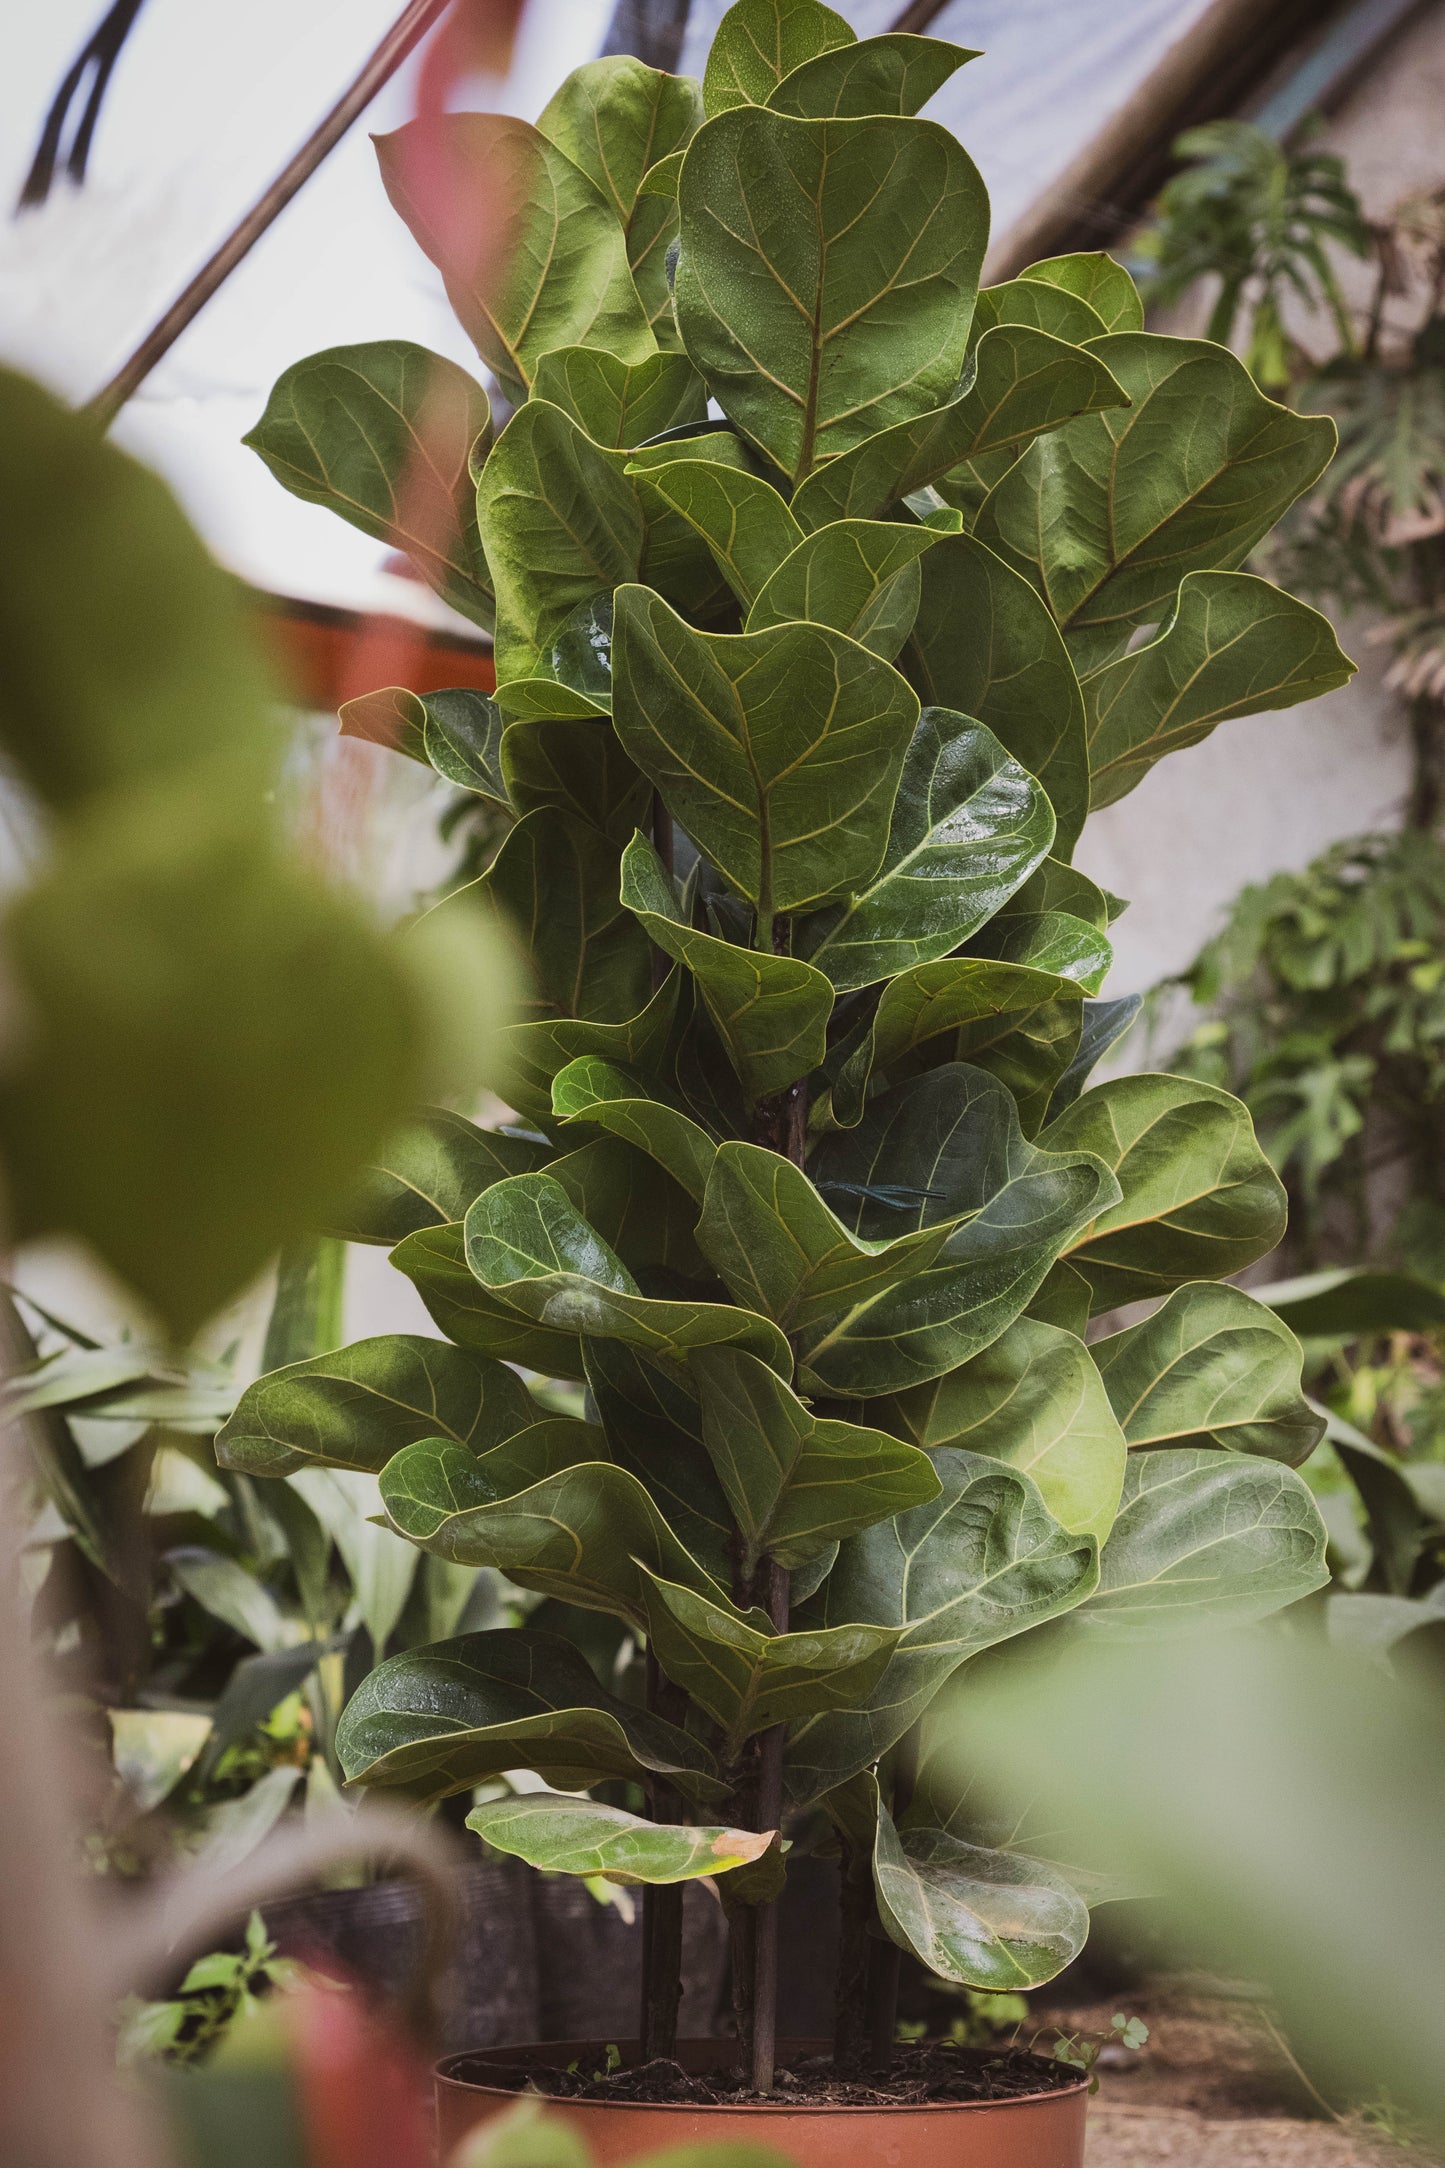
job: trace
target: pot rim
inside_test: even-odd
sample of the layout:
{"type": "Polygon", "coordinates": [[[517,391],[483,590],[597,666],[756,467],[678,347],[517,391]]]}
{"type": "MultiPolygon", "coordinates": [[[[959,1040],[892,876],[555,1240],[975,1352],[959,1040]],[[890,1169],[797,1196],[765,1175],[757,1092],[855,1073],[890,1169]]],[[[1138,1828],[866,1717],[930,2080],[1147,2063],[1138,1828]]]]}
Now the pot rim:
{"type": "MultiPolygon", "coordinates": [[[[800,2116],[886,2117],[900,2115],[940,2115],[1030,2107],[1072,2100],[1089,2088],[1089,2075],[1082,2072],[1074,2082],[998,2100],[902,2102],[891,2104],[755,2101],[727,2103],[667,2102],[570,2098],[544,2095],[535,2096],[557,2108],[572,2110],[730,2116],[739,2114],[785,2119],[800,2116]]],[[[454,2074],[454,2065],[488,2059],[501,2062],[509,2054],[521,2059],[580,2048],[604,2050],[607,2043],[551,2042],[502,2043],[492,2048],[455,2051],[437,2061],[433,2069],[437,2085],[501,2100],[513,2100],[523,2097],[515,2088],[487,2085],[454,2074]]],[[[677,2043],[689,2047],[736,2046],[734,2041],[697,2039],[677,2043]]],[[[792,2040],[779,2042],[779,2047],[816,2049],[827,2044],[792,2040]]]]}

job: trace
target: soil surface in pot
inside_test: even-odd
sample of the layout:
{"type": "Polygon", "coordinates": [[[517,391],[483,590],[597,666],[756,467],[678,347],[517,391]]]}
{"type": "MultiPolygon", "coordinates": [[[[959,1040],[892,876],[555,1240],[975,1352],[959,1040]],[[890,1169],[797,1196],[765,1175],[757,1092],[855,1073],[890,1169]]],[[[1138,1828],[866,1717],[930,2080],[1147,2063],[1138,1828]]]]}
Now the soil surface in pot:
{"type": "MultiPolygon", "coordinates": [[[[897,2048],[889,2073],[840,2073],[828,2057],[808,2058],[776,2072],[777,2103],[805,2107],[897,2107],[935,2103],[1001,2101],[1076,2086],[1079,2072],[1050,2058],[1014,2050],[984,2050],[927,2042],[897,2048]]],[[[722,2065],[709,2072],[688,2074],[675,2062],[661,2059],[611,2072],[581,2063],[564,2070],[533,2063],[511,2066],[481,2059],[451,2067],[451,2077],[518,2091],[530,2088],[554,2098],[597,2102],[724,2107],[755,2104],[759,2097],[741,2082],[736,2066],[722,2065]]]]}

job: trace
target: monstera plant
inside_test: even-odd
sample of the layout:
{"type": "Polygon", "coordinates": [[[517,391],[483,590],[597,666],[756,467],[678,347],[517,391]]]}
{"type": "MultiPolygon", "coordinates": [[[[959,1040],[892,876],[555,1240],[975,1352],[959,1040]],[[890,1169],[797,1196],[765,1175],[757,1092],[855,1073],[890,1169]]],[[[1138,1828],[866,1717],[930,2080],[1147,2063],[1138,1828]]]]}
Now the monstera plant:
{"type": "Polygon", "coordinates": [[[351,1782],[434,1800],[524,1767],[546,1783],[470,1814],[486,1843],[549,1870],[647,1886],[646,2051],[665,2055],[676,2027],[680,1882],[712,1875],[733,1925],[736,2008],[760,2089],[772,2079],[777,1909],[790,1828],[817,1809],[837,1828],[845,1900],[839,2052],[863,2052],[870,1953],[885,2016],[891,1945],[974,1989],[1018,1989],[1049,1979],[1084,1943],[1090,1885],[1064,1856],[990,1829],[979,1804],[930,1783],[929,1707],[970,1658],[1033,1629],[1108,1637],[1266,1614],[1321,1585],[1324,1531],[1296,1466],[1317,1441],[1291,1333],[1228,1279],[1280,1240],[1283,1194],[1240,1104],[1219,1088],[1158,1074],[1087,1080],[1134,1006],[1100,997],[1118,903],[1070,863],[1085,818],[1224,720],[1300,702],[1350,674],[1324,618],[1238,566],[1331,456],[1333,425],[1273,405],[1222,347],[1147,333],[1131,280],[1107,255],[1063,256],[980,292],[988,201],[965,150],[917,109],[971,53],[907,34],[862,39],[816,0],[742,0],[723,18],[701,86],[615,57],[576,70],[536,124],[462,113],[381,139],[381,173],[511,411],[496,435],[481,382],[400,341],[334,350],[290,368],[249,440],[286,487],[402,547],[450,602],[495,633],[496,693],[378,691],[343,718],[497,806],[512,823],[478,890],[526,955],[532,1008],[511,1030],[510,1121],[490,1131],[440,1109],[398,1138],[341,1233],[392,1247],[444,1337],[378,1337],[260,1379],[220,1438],[224,1463],[263,1477],[317,1465],[377,1472],[390,1525],[428,1552],[621,1622],[647,1654],[647,1699],[612,1691],[564,1634],[499,1629],[384,1661],[346,1709],[338,1746],[351,1782]],[[1146,1301],[1143,1318],[1086,1343],[1090,1316],[1146,1301]],[[539,1381],[578,1381],[570,1417],[539,1381]]]}

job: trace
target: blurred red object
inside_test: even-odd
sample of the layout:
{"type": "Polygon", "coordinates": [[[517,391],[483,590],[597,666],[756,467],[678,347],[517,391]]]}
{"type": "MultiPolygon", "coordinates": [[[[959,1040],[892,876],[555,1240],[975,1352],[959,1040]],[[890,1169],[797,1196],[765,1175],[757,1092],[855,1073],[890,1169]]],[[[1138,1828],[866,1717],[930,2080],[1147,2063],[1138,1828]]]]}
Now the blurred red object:
{"type": "Polygon", "coordinates": [[[308,2168],[432,2168],[435,2148],[428,2065],[415,2043],[399,2027],[374,2016],[358,1994],[337,1994],[318,1987],[285,1999],[285,2026],[291,2046],[308,2168]]]}

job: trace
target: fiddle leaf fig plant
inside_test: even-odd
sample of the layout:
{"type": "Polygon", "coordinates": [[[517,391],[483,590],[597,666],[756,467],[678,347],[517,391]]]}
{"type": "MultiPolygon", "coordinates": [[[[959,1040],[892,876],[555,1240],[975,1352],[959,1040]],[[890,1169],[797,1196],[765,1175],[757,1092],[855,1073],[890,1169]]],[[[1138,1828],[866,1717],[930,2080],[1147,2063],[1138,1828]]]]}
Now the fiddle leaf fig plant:
{"type": "Polygon", "coordinates": [[[1284,1194],[1235,1099],[1171,1076],[1088,1077],[1134,1005],[1100,998],[1116,904],[1070,863],[1085,816],[1216,725],[1337,686],[1351,671],[1324,619],[1239,566],[1332,454],[1333,425],[1272,404],[1223,347],[1149,334],[1129,277],[1104,255],[1065,256],[980,296],[988,203],[967,152],[916,107],[968,53],[908,36],[862,40],[816,0],[742,0],[723,18],[701,90],[616,57],[577,70],[535,127],[463,114],[437,120],[429,168],[383,141],[384,178],[514,411],[495,437],[447,364],[405,410],[435,434],[421,490],[398,421],[354,464],[379,388],[412,366],[394,346],[315,357],[288,371],[249,440],[291,489],[391,536],[464,608],[495,597],[497,694],[374,697],[399,749],[509,809],[514,825],[475,889],[528,956],[531,1006],[510,1031],[512,1121],[488,1132],[440,1109],[395,1141],[339,1231],[388,1246],[446,1338],[373,1340],[260,1380],[220,1437],[222,1461],[257,1476],[311,1465],[375,1469],[390,1525],[427,1552],[618,1621],[648,1653],[646,1705],[602,1686],[564,1635],[511,1628],[406,1651],[372,1672],[340,1724],[349,1778],[429,1801],[528,1766],[552,1788],[477,1806],[471,1824],[488,1842],[550,1871],[611,1875],[649,1890],[645,2048],[666,2055],[676,2026],[678,1884],[709,1873],[734,1923],[737,2011],[759,2089],[770,2086],[776,1919],[790,1821],[818,1809],[838,1832],[845,1907],[838,2054],[864,2052],[868,1953],[900,1945],[966,1988],[1034,1987],[1077,1954],[1095,1887],[916,1781],[935,1697],[978,1654],[1035,1629],[1119,1636],[1272,1611],[1323,1584],[1324,1529],[1296,1466],[1318,1438],[1291,1335],[1244,1292],[1216,1287],[1279,1242],[1284,1194]],[[463,258],[419,180],[431,170],[466,203],[501,205],[504,245],[463,258]],[[416,534],[396,510],[456,503],[458,535],[416,534]],[[1155,1312],[1088,1345],[1089,1317],[1144,1298],[1155,1312]],[[582,1385],[586,1420],[536,1396],[546,1378],[582,1385]]]}

